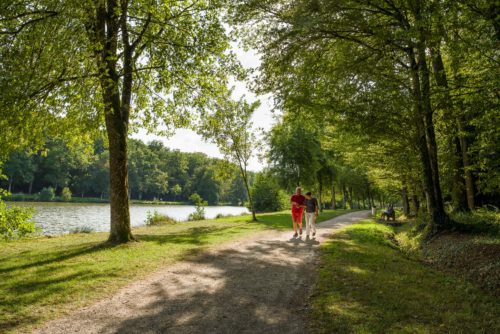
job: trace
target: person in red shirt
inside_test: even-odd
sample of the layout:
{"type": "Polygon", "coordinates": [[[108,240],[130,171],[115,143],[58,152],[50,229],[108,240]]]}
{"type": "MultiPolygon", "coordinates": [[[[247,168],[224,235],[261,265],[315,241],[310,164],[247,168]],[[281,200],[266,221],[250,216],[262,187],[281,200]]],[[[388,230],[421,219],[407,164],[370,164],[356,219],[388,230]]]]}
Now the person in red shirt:
{"type": "Polygon", "coordinates": [[[294,194],[290,198],[291,205],[291,209],[293,225],[294,233],[294,237],[298,237],[297,231],[297,227],[299,227],[300,235],[302,235],[302,217],[305,206],[304,204],[305,198],[301,193],[301,188],[297,187],[294,194]]]}

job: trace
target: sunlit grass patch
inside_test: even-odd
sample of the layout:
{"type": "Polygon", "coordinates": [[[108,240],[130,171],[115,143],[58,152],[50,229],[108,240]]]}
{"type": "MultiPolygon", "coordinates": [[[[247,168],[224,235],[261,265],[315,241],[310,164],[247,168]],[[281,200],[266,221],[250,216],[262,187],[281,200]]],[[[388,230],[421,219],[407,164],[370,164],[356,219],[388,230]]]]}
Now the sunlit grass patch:
{"type": "MultiPolygon", "coordinates": [[[[56,317],[110,295],[126,284],[145,276],[161,267],[187,257],[195,255],[210,247],[268,229],[291,230],[291,220],[289,211],[258,215],[259,222],[251,222],[251,215],[137,228],[132,231],[139,241],[120,245],[111,245],[106,243],[108,233],[79,233],[50,238],[42,237],[12,242],[0,242],[0,332],[15,332],[27,330],[34,325],[56,317]]],[[[347,212],[343,210],[326,210],[319,216],[319,222],[347,212]]]]}
{"type": "Polygon", "coordinates": [[[346,228],[336,233],[330,241],[322,246],[321,264],[318,281],[312,295],[310,316],[312,333],[491,333],[500,332],[500,302],[470,284],[439,272],[415,260],[410,259],[400,252],[388,236],[392,233],[391,228],[371,221],[366,221],[346,228]]]}

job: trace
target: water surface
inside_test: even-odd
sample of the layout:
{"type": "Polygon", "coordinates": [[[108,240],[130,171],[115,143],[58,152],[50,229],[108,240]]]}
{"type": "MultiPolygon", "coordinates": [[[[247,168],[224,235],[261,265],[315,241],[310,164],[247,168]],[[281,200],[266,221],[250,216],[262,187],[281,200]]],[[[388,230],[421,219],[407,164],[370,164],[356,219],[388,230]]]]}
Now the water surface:
{"type": "MultiPolygon", "coordinates": [[[[9,202],[8,205],[12,205],[26,207],[31,207],[35,209],[35,213],[33,219],[38,227],[41,227],[44,235],[54,235],[67,233],[77,228],[89,227],[94,231],[109,231],[110,221],[110,206],[106,203],[62,203],[52,202],[48,203],[44,202],[9,202]]],[[[189,214],[195,211],[195,207],[190,205],[154,205],[130,204],[131,226],[140,226],[144,224],[148,212],[158,211],[159,213],[167,215],[179,221],[187,220],[189,214]]],[[[214,218],[217,214],[236,215],[249,212],[245,207],[227,206],[209,206],[205,208],[206,219],[214,218]]]]}

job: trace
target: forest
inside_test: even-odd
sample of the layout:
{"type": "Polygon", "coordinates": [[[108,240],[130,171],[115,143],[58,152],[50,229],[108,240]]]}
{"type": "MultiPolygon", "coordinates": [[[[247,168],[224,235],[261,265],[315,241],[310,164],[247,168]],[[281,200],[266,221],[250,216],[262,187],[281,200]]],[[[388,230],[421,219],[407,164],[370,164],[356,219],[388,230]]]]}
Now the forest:
{"type": "MultiPolygon", "coordinates": [[[[210,204],[229,203],[242,206],[248,199],[237,167],[220,159],[210,158],[202,153],[188,153],[168,149],[160,142],[156,141],[146,144],[139,140],[129,139],[130,152],[128,165],[129,173],[129,193],[131,199],[139,200],[179,202],[188,202],[191,195],[197,193],[210,204]]],[[[22,193],[30,195],[38,193],[44,188],[52,187],[58,196],[66,186],[74,197],[91,197],[101,199],[109,199],[109,152],[101,138],[90,145],[81,144],[71,147],[59,140],[47,140],[44,151],[36,154],[30,154],[24,151],[13,152],[3,166],[3,171],[7,179],[1,183],[9,192],[15,194],[5,199],[23,200],[22,193]]]]}

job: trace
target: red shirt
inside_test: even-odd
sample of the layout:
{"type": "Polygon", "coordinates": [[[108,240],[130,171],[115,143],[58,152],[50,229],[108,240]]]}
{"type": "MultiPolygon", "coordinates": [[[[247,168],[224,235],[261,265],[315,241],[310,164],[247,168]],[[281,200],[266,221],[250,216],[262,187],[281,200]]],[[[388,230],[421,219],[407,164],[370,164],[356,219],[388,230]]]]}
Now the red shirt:
{"type": "MultiPolygon", "coordinates": [[[[302,195],[293,194],[290,199],[291,202],[294,202],[298,204],[299,205],[303,205],[305,200],[305,197],[302,195]]],[[[302,211],[303,209],[302,207],[298,207],[294,205],[292,207],[293,212],[294,211],[302,211]]]]}

